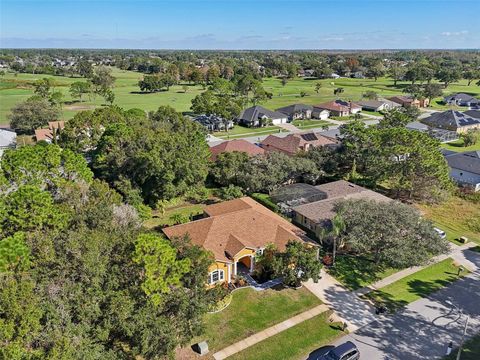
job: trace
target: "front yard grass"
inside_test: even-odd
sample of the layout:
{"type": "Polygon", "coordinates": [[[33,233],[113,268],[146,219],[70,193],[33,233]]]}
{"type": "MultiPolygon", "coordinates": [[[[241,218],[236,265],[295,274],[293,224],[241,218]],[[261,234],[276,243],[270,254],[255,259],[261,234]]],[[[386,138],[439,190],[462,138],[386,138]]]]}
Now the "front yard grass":
{"type": "Polygon", "coordinates": [[[279,287],[261,291],[256,291],[250,288],[246,288],[238,290],[232,293],[233,298],[229,306],[221,312],[213,314],[207,314],[205,319],[206,323],[206,328],[205,333],[196,340],[206,340],[209,346],[210,351],[217,351],[240,340],[307,310],[321,304],[321,301],[304,287],[296,290],[279,287]]]}
{"type": "Polygon", "coordinates": [[[276,360],[280,359],[285,360],[306,358],[309,353],[320,347],[331,343],[335,339],[345,334],[340,329],[341,323],[329,323],[328,319],[332,311],[327,311],[316,316],[252,346],[230,357],[231,360],[254,360],[258,359],[267,360],[276,360]]]}
{"type": "Polygon", "coordinates": [[[233,129],[229,130],[228,132],[224,131],[214,132],[212,135],[219,138],[226,139],[236,138],[243,137],[269,134],[282,132],[284,130],[281,128],[276,126],[254,127],[246,127],[239,125],[235,125],[233,129]]]}
{"type": "MultiPolygon", "coordinates": [[[[377,304],[382,304],[393,310],[397,309],[410,303],[426,296],[438,290],[459,279],[458,272],[458,267],[451,258],[447,259],[427,267],[417,272],[399,280],[378,290],[370,292],[364,296],[377,304]]],[[[464,269],[460,276],[461,277],[467,274],[468,270],[464,269]]]]}
{"type": "Polygon", "coordinates": [[[337,255],[335,266],[327,271],[346,287],[351,290],[355,290],[369,285],[388,276],[400,270],[399,269],[387,268],[382,268],[376,267],[372,260],[362,256],[342,255],[337,255]]]}
{"type": "Polygon", "coordinates": [[[321,120],[310,120],[312,119],[302,120],[298,119],[298,120],[291,121],[293,125],[300,129],[304,129],[321,128],[324,126],[328,126],[333,125],[327,121],[321,120]]]}
{"type": "Polygon", "coordinates": [[[418,205],[423,214],[435,224],[439,228],[445,231],[447,236],[447,239],[457,244],[461,244],[456,240],[462,236],[466,236],[469,240],[480,244],[480,233],[476,229],[480,221],[480,208],[479,204],[461,198],[457,196],[452,196],[449,200],[443,203],[434,205],[418,205]]]}
{"type": "MultiPolygon", "coordinates": [[[[461,354],[461,360],[476,360],[480,359],[480,333],[479,333],[464,343],[461,354]]],[[[450,355],[444,358],[446,360],[452,360],[456,359],[457,355],[458,349],[454,351],[450,355]]]]}

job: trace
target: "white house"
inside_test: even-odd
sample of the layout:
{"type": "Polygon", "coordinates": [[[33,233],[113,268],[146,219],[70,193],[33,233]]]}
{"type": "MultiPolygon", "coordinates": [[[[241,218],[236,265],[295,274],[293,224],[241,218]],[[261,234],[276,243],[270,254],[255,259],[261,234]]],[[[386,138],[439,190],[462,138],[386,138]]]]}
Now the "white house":
{"type": "Polygon", "coordinates": [[[16,139],[17,135],[16,135],[15,131],[7,129],[0,129],[0,158],[3,156],[3,152],[7,149],[11,148],[15,148],[16,144],[16,139]]]}
{"type": "Polygon", "coordinates": [[[325,120],[329,118],[330,114],[330,113],[328,110],[319,108],[318,107],[314,107],[312,113],[312,118],[318,119],[321,120],[325,120]]]}
{"type": "Polygon", "coordinates": [[[460,185],[471,187],[476,191],[480,191],[480,150],[474,151],[462,152],[458,153],[447,151],[444,154],[450,168],[450,175],[452,179],[460,185]]]}
{"type": "Polygon", "coordinates": [[[247,126],[251,127],[255,127],[262,126],[266,121],[270,120],[273,125],[283,124],[288,122],[288,115],[276,111],[272,111],[261,106],[257,105],[243,110],[238,119],[239,122],[247,126]]]}

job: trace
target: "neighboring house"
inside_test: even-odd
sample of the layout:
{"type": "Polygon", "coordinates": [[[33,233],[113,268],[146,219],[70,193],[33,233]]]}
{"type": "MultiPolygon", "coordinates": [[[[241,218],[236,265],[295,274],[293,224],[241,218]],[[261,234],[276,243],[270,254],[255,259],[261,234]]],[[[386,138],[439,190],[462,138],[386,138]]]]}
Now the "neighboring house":
{"type": "Polygon", "coordinates": [[[233,139],[235,140],[225,141],[217,145],[210,147],[210,150],[212,154],[211,159],[215,161],[218,155],[225,152],[234,152],[234,151],[247,153],[250,156],[261,155],[265,153],[265,150],[260,147],[245,140],[241,139],[233,139]]]}
{"type": "Polygon", "coordinates": [[[216,263],[209,267],[208,285],[226,282],[230,283],[241,272],[251,273],[255,268],[255,258],[257,254],[261,254],[267,245],[273,244],[281,251],[285,249],[286,245],[290,240],[309,243],[313,244],[303,231],[285,219],[248,197],[242,198],[206,206],[204,210],[205,218],[187,223],[166,228],[162,230],[169,239],[177,237],[189,236],[193,244],[201,246],[212,253],[216,263]]]}
{"type": "Polygon", "coordinates": [[[470,187],[474,189],[474,191],[480,191],[480,150],[475,151],[471,151],[455,153],[456,152],[448,152],[444,153],[445,158],[447,161],[450,168],[450,175],[453,180],[460,185],[470,187]]]}
{"type": "Polygon", "coordinates": [[[286,123],[288,122],[288,116],[282,113],[276,111],[272,111],[261,106],[257,105],[243,110],[238,119],[239,122],[247,126],[251,127],[255,127],[262,126],[268,118],[274,125],[286,123]]]}
{"type": "Polygon", "coordinates": [[[331,221],[336,214],[334,210],[335,204],[342,200],[351,199],[363,199],[386,202],[392,199],[373,191],[343,180],[332,182],[313,187],[322,192],[324,199],[293,207],[291,210],[294,222],[312,231],[319,239],[324,228],[328,228],[331,224],[331,221]]]}
{"type": "Polygon", "coordinates": [[[444,103],[448,105],[467,106],[475,106],[480,105],[480,100],[477,99],[470,95],[463,93],[458,93],[448,96],[444,97],[444,103]]]}
{"type": "Polygon", "coordinates": [[[328,110],[332,116],[348,116],[360,112],[362,108],[358,105],[354,103],[346,101],[339,100],[332,101],[316,105],[313,107],[323,110],[328,110]]]}
{"type": "Polygon", "coordinates": [[[429,99],[425,98],[417,99],[413,97],[409,96],[404,96],[398,95],[400,96],[396,96],[388,98],[388,100],[392,101],[404,107],[408,107],[413,106],[419,108],[424,108],[429,106],[429,99]]]}
{"type": "Polygon", "coordinates": [[[35,132],[35,138],[37,142],[41,141],[45,141],[49,143],[53,142],[55,138],[58,138],[60,132],[64,129],[65,125],[64,121],[56,121],[52,122],[48,122],[48,128],[40,129],[36,129],[35,132]]]}
{"type": "Polygon", "coordinates": [[[15,131],[8,129],[0,129],[0,158],[2,157],[3,153],[6,149],[15,148],[16,146],[16,138],[17,136],[15,131]]]}
{"type": "Polygon", "coordinates": [[[286,115],[290,121],[298,119],[310,119],[312,116],[313,106],[309,105],[301,104],[294,104],[288,106],[276,109],[276,111],[286,115]]]}
{"type": "Polygon", "coordinates": [[[326,120],[329,118],[330,114],[330,112],[329,111],[325,109],[321,109],[316,107],[314,107],[312,111],[312,118],[322,120],[326,120]]]}
{"type": "Polygon", "coordinates": [[[426,133],[432,137],[442,142],[448,142],[456,140],[459,138],[459,134],[455,131],[446,130],[434,128],[432,128],[418,121],[407,123],[406,127],[408,130],[412,130],[426,133]]]}
{"type": "Polygon", "coordinates": [[[233,129],[234,125],[233,121],[229,120],[225,120],[224,118],[214,115],[199,115],[192,120],[198,123],[205,127],[208,131],[213,132],[218,131],[222,131],[226,129],[233,129]]]}
{"type": "Polygon", "coordinates": [[[267,152],[273,151],[282,152],[288,155],[294,155],[301,151],[308,151],[316,147],[337,147],[338,143],[336,140],[322,135],[318,133],[310,132],[305,133],[293,133],[283,137],[272,135],[267,136],[259,145],[267,152]]]}
{"type": "MultiPolygon", "coordinates": [[[[428,125],[429,127],[439,129],[462,133],[472,129],[480,129],[480,117],[474,117],[464,112],[452,110],[447,111],[435,113],[427,117],[420,120],[422,123],[428,125]]],[[[472,111],[469,113],[476,116],[476,112],[480,114],[480,112],[476,111],[472,111]]]]}
{"type": "Polygon", "coordinates": [[[384,100],[364,100],[366,101],[361,101],[357,102],[358,105],[362,107],[363,110],[374,111],[378,112],[380,111],[384,111],[392,109],[393,107],[397,107],[401,106],[399,104],[384,100]]]}

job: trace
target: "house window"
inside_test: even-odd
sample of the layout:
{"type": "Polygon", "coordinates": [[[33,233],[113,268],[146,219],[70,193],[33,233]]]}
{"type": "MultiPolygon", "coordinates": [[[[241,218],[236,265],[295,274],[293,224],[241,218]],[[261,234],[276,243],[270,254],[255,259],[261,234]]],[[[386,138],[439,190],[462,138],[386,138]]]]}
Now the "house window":
{"type": "Polygon", "coordinates": [[[224,280],[224,271],[222,270],[215,270],[209,274],[208,280],[208,284],[213,284],[224,280]]]}

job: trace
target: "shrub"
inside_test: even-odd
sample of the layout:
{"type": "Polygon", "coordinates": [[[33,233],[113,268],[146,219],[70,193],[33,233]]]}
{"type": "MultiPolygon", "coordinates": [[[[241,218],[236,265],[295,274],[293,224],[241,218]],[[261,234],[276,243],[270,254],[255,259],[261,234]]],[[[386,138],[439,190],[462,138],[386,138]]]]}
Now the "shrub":
{"type": "Polygon", "coordinates": [[[229,187],[224,187],[219,189],[218,194],[221,199],[226,200],[230,200],[242,197],[244,195],[243,192],[242,188],[232,185],[227,186],[229,187]]]}

